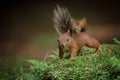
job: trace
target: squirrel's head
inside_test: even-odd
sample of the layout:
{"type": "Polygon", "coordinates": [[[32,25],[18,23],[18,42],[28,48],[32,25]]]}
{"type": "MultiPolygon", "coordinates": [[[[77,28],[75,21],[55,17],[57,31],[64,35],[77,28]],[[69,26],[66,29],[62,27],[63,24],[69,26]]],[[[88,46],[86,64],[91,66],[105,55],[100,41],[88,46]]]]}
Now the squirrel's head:
{"type": "Polygon", "coordinates": [[[64,33],[58,34],[58,41],[59,45],[65,47],[65,46],[69,46],[71,43],[71,37],[69,29],[68,31],[64,33]]]}

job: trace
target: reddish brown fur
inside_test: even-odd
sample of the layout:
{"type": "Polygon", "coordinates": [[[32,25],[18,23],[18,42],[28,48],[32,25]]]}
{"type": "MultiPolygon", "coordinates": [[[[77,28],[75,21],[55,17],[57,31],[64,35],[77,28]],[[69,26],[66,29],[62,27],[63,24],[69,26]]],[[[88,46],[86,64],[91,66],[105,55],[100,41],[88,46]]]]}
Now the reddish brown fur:
{"type": "Polygon", "coordinates": [[[99,51],[100,43],[94,38],[89,35],[85,32],[81,32],[78,34],[70,35],[69,29],[66,33],[60,34],[58,36],[58,40],[59,40],[58,44],[59,50],[59,57],[62,58],[63,58],[64,53],[63,48],[63,46],[68,46],[71,52],[70,57],[71,58],[75,57],[78,53],[78,52],[83,46],[87,46],[92,48],[96,48],[96,51],[99,51]]]}

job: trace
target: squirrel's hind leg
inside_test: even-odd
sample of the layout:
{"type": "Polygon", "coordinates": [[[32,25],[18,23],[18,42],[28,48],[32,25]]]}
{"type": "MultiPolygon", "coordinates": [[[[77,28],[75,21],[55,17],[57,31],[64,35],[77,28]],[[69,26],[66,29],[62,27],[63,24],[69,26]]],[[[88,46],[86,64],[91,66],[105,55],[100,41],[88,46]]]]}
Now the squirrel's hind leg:
{"type": "Polygon", "coordinates": [[[94,53],[95,57],[97,57],[100,55],[98,54],[101,50],[101,49],[99,46],[97,49],[96,47],[95,55],[94,53]]]}

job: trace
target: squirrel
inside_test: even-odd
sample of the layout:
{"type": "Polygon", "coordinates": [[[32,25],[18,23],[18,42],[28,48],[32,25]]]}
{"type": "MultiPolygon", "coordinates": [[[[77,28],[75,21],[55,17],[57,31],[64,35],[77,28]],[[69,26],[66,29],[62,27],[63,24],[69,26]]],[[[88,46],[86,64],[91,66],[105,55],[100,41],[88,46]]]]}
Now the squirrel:
{"type": "MultiPolygon", "coordinates": [[[[71,21],[71,16],[70,15],[67,9],[68,8],[62,8],[58,6],[57,7],[54,11],[54,27],[57,33],[58,37],[58,41],[59,53],[59,57],[62,58],[63,58],[64,54],[64,49],[63,51],[64,47],[68,46],[67,47],[70,49],[71,55],[70,53],[70,58],[74,58],[78,53],[78,52],[83,46],[87,46],[92,48],[96,48],[96,52],[100,50],[100,43],[94,38],[88,34],[86,32],[86,26],[82,27],[81,26],[83,25],[79,26],[76,26],[80,29],[75,28],[77,27],[70,24],[75,24],[76,24],[76,20],[75,23],[74,23],[74,19],[72,19],[73,21],[71,21]],[[77,29],[78,31],[78,32],[76,31],[77,29]],[[84,31],[81,31],[82,30],[84,31]]],[[[85,20],[84,18],[82,23],[82,25],[85,20]]]]}

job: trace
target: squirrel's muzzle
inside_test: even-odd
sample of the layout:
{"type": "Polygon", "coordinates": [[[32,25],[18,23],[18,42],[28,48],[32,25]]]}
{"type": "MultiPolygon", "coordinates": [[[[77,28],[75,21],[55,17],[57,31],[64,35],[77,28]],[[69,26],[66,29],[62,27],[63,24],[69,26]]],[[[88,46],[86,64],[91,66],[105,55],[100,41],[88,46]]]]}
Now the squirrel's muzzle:
{"type": "Polygon", "coordinates": [[[64,49],[65,45],[60,45],[62,49],[63,47],[64,49]]]}

